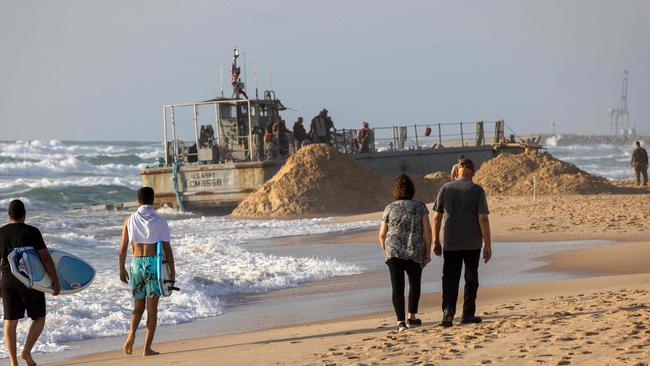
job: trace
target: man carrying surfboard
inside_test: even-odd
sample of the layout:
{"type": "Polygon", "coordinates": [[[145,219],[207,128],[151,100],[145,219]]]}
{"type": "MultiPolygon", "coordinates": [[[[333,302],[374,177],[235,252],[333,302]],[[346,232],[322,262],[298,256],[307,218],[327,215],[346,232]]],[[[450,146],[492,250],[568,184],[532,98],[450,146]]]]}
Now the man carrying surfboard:
{"type": "Polygon", "coordinates": [[[20,357],[29,365],[37,365],[30,354],[44,327],[46,312],[45,293],[28,288],[13,276],[8,259],[9,253],[17,247],[31,246],[35,249],[42,264],[47,274],[52,280],[53,295],[57,296],[60,291],[60,285],[53,261],[47,249],[40,231],[36,227],[25,224],[26,210],[23,202],[19,200],[12,200],[8,207],[9,223],[0,228],[0,253],[2,261],[2,277],[0,291],[2,297],[4,313],[4,333],[5,343],[10,359],[10,365],[18,366],[16,343],[16,331],[18,320],[23,318],[26,312],[32,320],[22,352],[20,357]]]}
{"type": "Polygon", "coordinates": [[[130,318],[130,330],[123,349],[128,356],[132,353],[136,332],[146,307],[147,315],[145,342],[143,352],[144,357],[159,354],[151,348],[157,324],[157,314],[159,297],[163,294],[159,282],[157,256],[157,243],[162,242],[162,251],[169,267],[170,280],[168,282],[173,283],[175,275],[174,259],[170,244],[170,233],[168,223],[157,214],[153,205],[154,201],[154,190],[149,187],[143,187],[137,192],[139,207],[136,212],[125,219],[121,238],[119,258],[119,275],[122,282],[130,284],[134,303],[134,309],[130,318]],[[126,257],[129,243],[131,243],[133,250],[130,271],[125,268],[126,257]]]}

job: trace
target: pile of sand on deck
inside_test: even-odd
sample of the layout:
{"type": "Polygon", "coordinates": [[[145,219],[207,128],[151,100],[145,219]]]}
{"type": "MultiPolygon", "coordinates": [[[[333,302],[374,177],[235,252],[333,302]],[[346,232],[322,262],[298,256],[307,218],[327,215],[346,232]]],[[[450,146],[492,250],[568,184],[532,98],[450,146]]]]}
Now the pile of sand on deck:
{"type": "Polygon", "coordinates": [[[324,213],[352,212],[369,209],[379,209],[386,205],[386,198],[390,193],[383,177],[367,169],[355,161],[348,159],[333,148],[324,144],[312,144],[302,148],[287,161],[274,177],[240,203],[233,212],[233,216],[253,217],[272,216],[277,217],[324,213]]]}
{"type": "Polygon", "coordinates": [[[529,195],[533,194],[533,177],[536,177],[536,194],[586,194],[609,193],[619,193],[620,189],[612,184],[605,178],[590,174],[569,163],[554,158],[549,154],[502,154],[484,163],[477,172],[474,180],[483,186],[488,194],[529,195]]]}
{"type": "MultiPolygon", "coordinates": [[[[393,179],[381,176],[342,154],[326,144],[312,144],[302,148],[295,154],[291,156],[275,176],[241,202],[231,215],[239,217],[289,217],[325,214],[338,214],[375,211],[381,210],[392,201],[392,185],[393,179]]],[[[440,176],[428,176],[426,177],[412,177],[416,188],[416,199],[428,202],[434,200],[438,190],[448,179],[440,176]]]]}

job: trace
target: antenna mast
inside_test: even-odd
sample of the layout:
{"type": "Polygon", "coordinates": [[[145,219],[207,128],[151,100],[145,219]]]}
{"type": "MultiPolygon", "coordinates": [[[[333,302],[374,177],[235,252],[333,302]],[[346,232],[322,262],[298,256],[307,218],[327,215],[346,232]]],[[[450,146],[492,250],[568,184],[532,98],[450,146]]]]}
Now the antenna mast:
{"type": "Polygon", "coordinates": [[[233,61],[231,69],[231,75],[230,82],[233,88],[233,98],[239,99],[241,94],[247,99],[249,99],[244,89],[246,85],[240,81],[242,80],[239,77],[241,72],[241,68],[237,64],[237,60],[239,56],[239,53],[235,47],[233,50],[233,61]]]}
{"type": "Polygon", "coordinates": [[[271,60],[270,53],[268,45],[268,41],[266,37],[265,38],[265,43],[267,54],[268,61],[269,73],[270,90],[274,90],[273,87],[272,79],[272,75],[271,60]]]}
{"type": "Polygon", "coordinates": [[[220,86],[221,98],[225,97],[224,96],[223,76],[223,65],[220,65],[220,86]]]}
{"type": "Polygon", "coordinates": [[[255,85],[255,95],[256,99],[259,99],[258,90],[257,75],[256,66],[256,62],[253,62],[254,83],[255,85]]]}

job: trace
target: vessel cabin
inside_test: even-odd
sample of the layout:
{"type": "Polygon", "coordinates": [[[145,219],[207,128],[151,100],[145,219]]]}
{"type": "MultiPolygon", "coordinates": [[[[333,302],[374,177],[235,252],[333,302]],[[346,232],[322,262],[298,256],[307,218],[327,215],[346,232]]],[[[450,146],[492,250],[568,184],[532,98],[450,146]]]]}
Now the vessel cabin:
{"type": "MultiPolygon", "coordinates": [[[[257,161],[264,160],[264,143],[263,139],[265,128],[271,121],[280,119],[280,112],[287,108],[276,98],[273,91],[265,91],[263,99],[217,98],[201,102],[163,105],[164,160],[164,166],[170,166],[176,162],[183,163],[196,163],[200,164],[215,163],[257,161]],[[192,120],[193,134],[192,139],[182,138],[178,135],[179,123],[187,122],[182,120],[188,118],[192,120]]],[[[183,127],[187,128],[189,124],[184,123],[183,127]]]]}

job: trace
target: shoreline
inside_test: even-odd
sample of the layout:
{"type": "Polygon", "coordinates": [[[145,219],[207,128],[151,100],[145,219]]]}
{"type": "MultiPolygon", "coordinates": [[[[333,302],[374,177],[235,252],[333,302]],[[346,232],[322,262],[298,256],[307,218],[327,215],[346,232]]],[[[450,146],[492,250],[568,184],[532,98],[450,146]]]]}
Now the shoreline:
{"type": "MultiPolygon", "coordinates": [[[[97,353],[46,365],[127,365],[135,363],[142,365],[159,365],[163,364],[190,365],[218,358],[220,363],[229,365],[272,364],[321,364],[320,359],[345,355],[342,351],[356,344],[371,341],[385,335],[390,336],[394,327],[393,313],[389,312],[378,312],[360,316],[257,331],[220,336],[203,337],[170,342],[157,343],[155,348],[162,353],[154,357],[145,357],[137,355],[142,346],[135,347],[133,356],[126,356],[119,350],[97,353]]],[[[650,273],[629,275],[603,276],[528,284],[510,285],[480,288],[478,302],[479,312],[485,319],[485,325],[500,321],[494,308],[508,308],[512,304],[540,301],[546,298],[561,299],[565,297],[579,297],[599,291],[622,291],[631,287],[647,291],[650,287],[650,273]]],[[[440,293],[426,293],[421,297],[423,326],[420,330],[434,331],[440,328],[435,325],[442,315],[439,309],[440,293]]],[[[472,326],[460,326],[456,325],[450,330],[467,329],[472,326]]]]}
{"type": "MultiPolygon", "coordinates": [[[[282,325],[255,331],[177,340],[159,343],[157,349],[168,355],[145,358],[139,356],[125,357],[118,351],[96,353],[55,362],[51,365],[76,364],[97,364],[118,365],[129,364],[136,360],[140,364],[178,363],[183,364],[183,360],[176,356],[190,352],[192,360],[200,360],[202,352],[216,352],[221,356],[220,348],[228,349],[228,354],[240,352],[240,347],[251,347],[257,352],[269,345],[286,342],[291,346],[292,354],[297,352],[305,356],[312,352],[325,351],[328,347],[323,346],[350,334],[342,334],[331,336],[323,329],[336,329],[341,331],[335,333],[357,332],[353,330],[345,330],[347,325],[352,323],[359,327],[366,326],[364,322],[391,325],[382,332],[390,331],[393,325],[391,311],[371,311],[360,315],[350,316],[321,321],[304,322],[294,325],[282,325]],[[317,349],[318,343],[307,347],[297,347],[303,343],[291,343],[292,334],[302,334],[306,329],[314,332],[309,339],[320,339],[321,349],[317,349]],[[326,332],[325,337],[317,337],[318,332],[326,332]],[[238,345],[234,344],[233,338],[239,340],[238,345]],[[207,345],[215,343],[214,348],[207,345]]],[[[639,266],[650,252],[650,243],[638,242],[633,242],[629,236],[613,235],[621,239],[617,243],[600,248],[572,249],[541,257],[551,262],[532,270],[536,272],[561,271],[570,272],[576,268],[576,274],[584,278],[482,287],[479,294],[479,307],[500,303],[517,298],[523,299],[527,296],[533,296],[533,288],[537,296],[556,296],[562,291],[569,293],[575,292],[587,285],[588,289],[602,287],[603,283],[621,287],[640,272],[646,272],[650,270],[639,266]],[[621,247],[629,252],[625,259],[637,259],[633,266],[628,266],[622,261],[613,262],[609,259],[612,253],[620,252],[621,247]],[[592,261],[598,257],[605,258],[601,261],[592,261]],[[598,263],[591,269],[590,263],[598,263]],[[575,261],[575,257],[585,258],[575,261]],[[566,253],[575,253],[569,257],[566,253]],[[565,260],[571,256],[574,260],[565,260]]],[[[374,239],[373,230],[364,230],[350,237],[349,233],[286,238],[290,241],[319,240],[325,238],[324,242],[346,244],[365,242],[358,239],[370,236],[374,239]]],[[[423,292],[421,310],[430,321],[435,321],[439,315],[440,292],[423,292]]],[[[273,291],[268,297],[282,297],[282,293],[293,291],[309,291],[311,282],[295,288],[273,291]]],[[[242,358],[244,359],[228,358],[228,364],[249,364],[257,359],[242,358]]],[[[266,354],[261,365],[274,358],[266,354]]],[[[330,281],[334,287],[338,285],[335,278],[323,281],[330,281]]],[[[138,340],[142,341],[143,329],[138,340]]],[[[391,301],[387,297],[385,306],[391,301]]],[[[241,356],[249,356],[245,351],[241,356]]],[[[650,278],[643,277],[650,283],[650,278]]],[[[272,353],[279,357],[280,353],[272,353]]]]}

